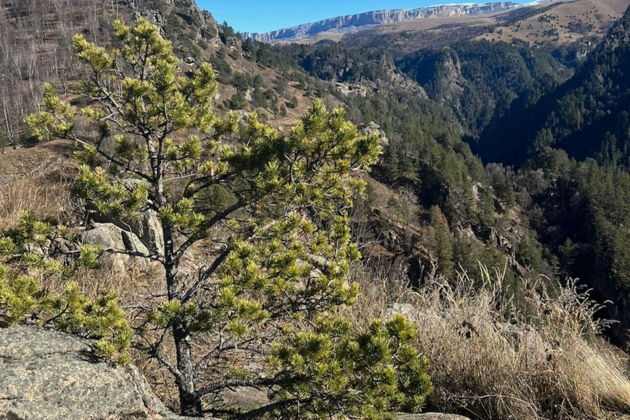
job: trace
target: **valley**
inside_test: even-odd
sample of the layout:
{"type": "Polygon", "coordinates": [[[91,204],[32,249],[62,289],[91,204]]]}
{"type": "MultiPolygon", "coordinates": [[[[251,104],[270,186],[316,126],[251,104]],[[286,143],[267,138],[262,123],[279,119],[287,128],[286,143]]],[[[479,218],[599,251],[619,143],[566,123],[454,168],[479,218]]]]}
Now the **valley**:
{"type": "MultiPolygon", "coordinates": [[[[63,284],[73,282],[93,302],[113,288],[134,334],[132,357],[165,405],[186,415],[243,418],[295,418],[302,404],[312,411],[338,404],[351,417],[381,398],[400,402],[412,392],[386,396],[375,386],[369,398],[345,401],[331,371],[358,388],[366,386],[344,360],[343,342],[366,330],[386,334],[370,322],[402,313],[419,333],[405,343],[422,362],[404,367],[415,371],[418,400],[395,407],[455,413],[475,419],[625,418],[630,411],[630,132],[630,0],[570,0],[521,5],[507,2],[374,12],[330,19],[264,34],[240,34],[189,0],[6,0],[0,3],[0,329],[8,325],[14,299],[25,299],[10,283],[31,274],[64,303],[63,284]],[[76,60],[76,33],[106,49],[119,48],[138,30],[111,27],[117,18],[128,25],[144,21],[152,43],[170,39],[174,56],[156,66],[181,87],[184,102],[174,93],[169,101],[128,88],[120,74],[136,69],[135,57],[113,52],[111,79],[98,85],[100,50],[85,46],[83,64],[76,60]],[[50,274],[48,259],[65,263],[85,245],[111,249],[123,247],[120,258],[108,254],[98,270],[50,274]],[[341,339],[331,332],[331,325],[307,317],[329,312],[346,316],[350,326],[341,339]],[[91,125],[89,109],[109,97],[117,94],[126,111],[112,106],[91,125]],[[182,349],[207,355],[189,359],[199,364],[192,382],[183,380],[182,349]],[[319,353],[299,340],[312,339],[314,333],[338,353],[319,353]],[[45,82],[56,86],[57,99],[42,95],[45,82]],[[155,182],[159,160],[167,176],[161,186],[155,182]],[[96,150],[70,137],[80,130],[96,150]],[[66,111],[85,110],[65,127],[66,111]],[[168,241],[186,248],[169,256],[168,241]],[[322,369],[308,370],[298,354],[322,369]],[[100,96],[93,93],[110,85],[118,87],[100,96]],[[151,161],[151,146],[165,153],[151,161]],[[85,237],[98,237],[98,243],[80,242],[85,237]],[[313,400],[300,393],[328,396],[313,400]],[[208,62],[217,78],[203,70],[208,62]],[[68,238],[58,224],[70,226],[68,238]],[[176,334],[188,327],[188,339],[176,334]],[[166,233],[162,247],[153,246],[166,233]]],[[[54,328],[81,330],[69,320],[59,327],[54,307],[43,310],[54,328]]]]}

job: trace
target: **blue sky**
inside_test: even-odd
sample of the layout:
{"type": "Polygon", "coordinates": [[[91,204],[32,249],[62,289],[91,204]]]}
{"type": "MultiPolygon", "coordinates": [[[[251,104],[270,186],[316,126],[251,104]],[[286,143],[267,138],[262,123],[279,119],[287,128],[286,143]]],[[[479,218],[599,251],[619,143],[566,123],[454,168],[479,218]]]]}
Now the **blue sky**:
{"type": "MultiPolygon", "coordinates": [[[[254,0],[197,0],[198,4],[203,8],[211,12],[219,23],[226,21],[239,32],[264,32],[332,17],[374,10],[387,9],[405,9],[449,3],[467,3],[475,1],[439,0],[274,0],[270,1],[254,0]]],[[[519,3],[527,2],[527,0],[512,0],[519,3]]]]}

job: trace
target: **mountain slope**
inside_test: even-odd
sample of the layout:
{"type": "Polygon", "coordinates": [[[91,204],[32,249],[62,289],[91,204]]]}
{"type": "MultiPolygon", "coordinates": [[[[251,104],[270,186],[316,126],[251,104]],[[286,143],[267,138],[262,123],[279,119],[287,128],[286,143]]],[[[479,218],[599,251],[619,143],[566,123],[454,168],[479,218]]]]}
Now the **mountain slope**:
{"type": "Polygon", "coordinates": [[[628,0],[574,0],[547,5],[541,5],[531,10],[529,14],[524,9],[504,16],[495,30],[480,37],[482,39],[497,41],[514,42],[521,41],[532,45],[549,48],[551,46],[566,48],[573,45],[581,44],[583,49],[577,52],[583,57],[590,45],[597,44],[597,40],[605,36],[612,22],[621,16],[630,3],[628,0]]]}
{"type": "Polygon", "coordinates": [[[423,19],[381,26],[346,35],[339,40],[349,45],[367,47],[375,47],[386,44],[392,52],[409,53],[424,49],[432,49],[450,45],[461,40],[478,40],[501,41],[514,45],[524,44],[550,51],[564,62],[572,66],[581,61],[585,56],[604,36],[612,23],[621,16],[630,3],[628,0],[572,0],[564,1],[543,2],[529,6],[490,15],[463,18],[423,19]]]}
{"type": "Polygon", "coordinates": [[[496,120],[481,137],[477,150],[486,161],[498,161],[510,164],[521,164],[529,152],[546,147],[560,148],[579,161],[591,156],[603,164],[620,165],[630,169],[630,119],[627,112],[630,107],[630,7],[623,17],[613,27],[604,41],[570,80],[544,97],[535,106],[522,110],[516,110],[505,118],[496,120]]]}
{"type": "Polygon", "coordinates": [[[504,114],[515,99],[530,102],[535,101],[541,93],[546,92],[563,81],[570,75],[570,71],[544,50],[527,48],[527,46],[484,41],[462,41],[440,49],[423,51],[405,56],[397,61],[398,68],[405,74],[418,82],[427,92],[430,98],[445,104],[452,108],[467,131],[474,135],[480,132],[492,119],[504,114]]]}
{"type": "Polygon", "coordinates": [[[110,2],[94,0],[6,0],[0,3],[0,145],[8,140],[19,140],[24,134],[22,122],[25,116],[34,111],[40,99],[41,82],[46,81],[67,84],[78,78],[82,71],[72,52],[72,36],[77,33],[82,33],[90,39],[103,43],[111,39],[111,21],[117,18],[128,20],[143,16],[163,27],[167,37],[175,42],[175,49],[181,57],[198,55],[204,48],[217,48],[220,43],[218,27],[210,14],[200,10],[192,0],[179,0],[169,3],[153,0],[117,0],[110,2]]]}

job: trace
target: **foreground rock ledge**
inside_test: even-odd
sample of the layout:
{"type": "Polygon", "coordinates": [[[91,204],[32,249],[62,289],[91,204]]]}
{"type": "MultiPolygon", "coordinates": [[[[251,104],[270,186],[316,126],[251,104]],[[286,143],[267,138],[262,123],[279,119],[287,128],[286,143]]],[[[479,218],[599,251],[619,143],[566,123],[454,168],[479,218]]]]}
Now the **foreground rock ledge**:
{"type": "MultiPolygon", "coordinates": [[[[114,366],[97,358],[89,342],[61,332],[28,327],[0,328],[0,419],[22,420],[61,419],[69,420],[120,419],[190,419],[175,415],[166,408],[152,391],[144,378],[134,366],[122,367],[114,366]]],[[[400,415],[397,420],[468,420],[464,417],[433,413],[414,415],[400,415]]]]}
{"type": "Polygon", "coordinates": [[[88,342],[63,333],[36,328],[20,327],[16,328],[0,328],[0,418],[21,419],[183,419],[169,411],[151,391],[149,386],[136,367],[115,367],[96,358],[92,348],[88,342]]]}

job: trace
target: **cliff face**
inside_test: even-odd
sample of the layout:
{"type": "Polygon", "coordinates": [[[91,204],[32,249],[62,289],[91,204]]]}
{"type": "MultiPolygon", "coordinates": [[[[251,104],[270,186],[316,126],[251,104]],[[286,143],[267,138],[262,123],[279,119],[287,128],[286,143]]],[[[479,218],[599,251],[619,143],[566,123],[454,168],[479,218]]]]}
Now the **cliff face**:
{"type": "Polygon", "coordinates": [[[267,43],[282,42],[292,42],[311,37],[323,32],[332,31],[348,32],[354,30],[378,25],[396,23],[417,19],[472,16],[476,16],[510,10],[520,6],[516,3],[510,2],[495,2],[497,3],[475,4],[445,5],[405,10],[387,10],[373,11],[359,14],[343,16],[283,29],[271,32],[258,34],[254,33],[245,33],[243,36],[267,43]]]}

